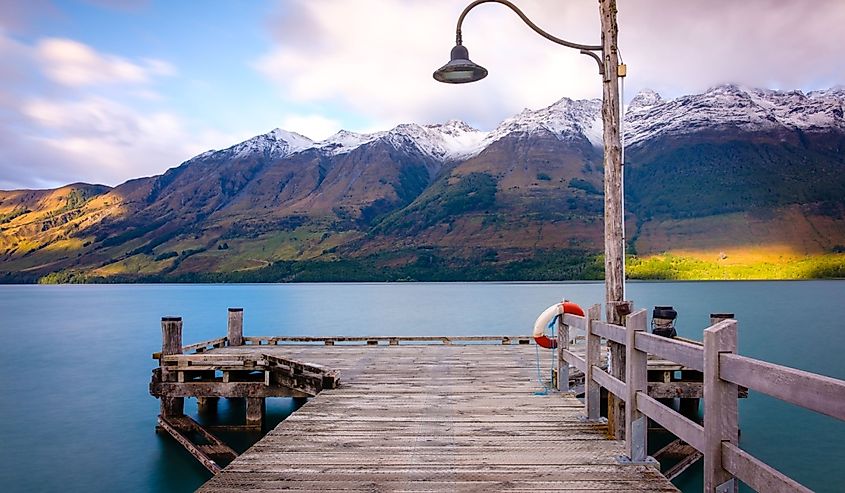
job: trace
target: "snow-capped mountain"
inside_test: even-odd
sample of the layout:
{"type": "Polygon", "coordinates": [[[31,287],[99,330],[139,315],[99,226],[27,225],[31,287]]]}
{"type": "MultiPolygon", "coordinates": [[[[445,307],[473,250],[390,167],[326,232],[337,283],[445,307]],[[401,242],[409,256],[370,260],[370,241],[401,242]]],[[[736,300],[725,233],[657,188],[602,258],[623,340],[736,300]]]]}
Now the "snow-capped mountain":
{"type": "Polygon", "coordinates": [[[572,100],[568,98],[564,98],[548,107],[534,111],[527,109],[516,115],[503,121],[498,127],[489,134],[486,140],[488,144],[496,141],[510,134],[519,133],[533,134],[542,131],[549,132],[561,140],[566,140],[579,137],[585,137],[595,146],[601,146],[602,140],[601,111],[601,100],[596,99],[586,100],[572,100]]]}
{"type": "Polygon", "coordinates": [[[266,157],[281,159],[300,151],[311,148],[315,145],[314,141],[298,133],[277,128],[265,134],[262,134],[220,151],[208,151],[196,157],[206,157],[217,152],[225,153],[233,158],[244,158],[263,153],[266,157]]]}
{"type": "Polygon", "coordinates": [[[742,87],[735,85],[719,85],[700,94],[683,96],[667,101],[652,91],[645,91],[637,95],[630,103],[625,120],[625,130],[626,146],[636,146],[660,135],[687,135],[706,129],[761,131],[797,130],[808,131],[835,128],[845,128],[843,117],[843,104],[845,100],[845,90],[838,88],[807,93],[800,91],[779,91],[742,87]]]}
{"type": "MultiPolygon", "coordinates": [[[[159,175],[131,180],[114,188],[77,184],[54,190],[0,192],[0,261],[31,277],[68,268],[133,275],[141,271],[190,275],[200,272],[248,271],[284,259],[352,259],[368,255],[388,255],[366,270],[368,276],[388,265],[440,266],[437,259],[466,258],[469,266],[492,265],[504,259],[527,259],[538,253],[573,249],[597,253],[602,245],[601,101],[563,99],[543,109],[522,111],[485,132],[455,119],[442,124],[405,123],[384,131],[365,134],[343,131],[319,142],[279,128],[219,151],[208,151],[159,175]],[[70,237],[83,247],[58,259],[50,245],[65,245],[70,237]]],[[[799,252],[838,251],[845,242],[845,132],[843,87],[811,92],[762,90],[724,84],[699,94],[667,99],[652,91],[641,91],[626,108],[626,211],[636,217],[637,231],[634,243],[639,252],[709,248],[727,249],[737,245],[787,245],[799,252]]]]}
{"type": "Polygon", "coordinates": [[[412,124],[401,124],[388,131],[378,132],[370,134],[359,134],[343,130],[323,141],[316,143],[314,147],[325,151],[332,155],[337,155],[352,151],[362,145],[380,140],[385,141],[397,148],[410,145],[425,155],[439,161],[451,161],[465,158],[480,152],[482,144],[488,133],[478,130],[461,121],[452,120],[444,124],[426,125],[412,124]]]}
{"type": "MultiPolygon", "coordinates": [[[[796,130],[811,131],[830,128],[844,128],[845,88],[841,87],[806,93],[799,91],[779,91],[742,87],[734,85],[720,85],[701,93],[667,100],[652,90],[643,90],[630,101],[626,109],[624,128],[626,146],[635,147],[661,135],[686,135],[705,129],[737,129],[745,131],[796,130]]],[[[386,142],[397,148],[411,148],[439,162],[457,161],[477,155],[491,144],[509,135],[547,132],[562,140],[585,138],[596,147],[602,146],[601,99],[577,100],[564,98],[549,106],[538,110],[527,109],[503,121],[492,131],[478,130],[459,120],[451,120],[443,124],[423,125],[413,123],[401,124],[390,130],[366,134],[342,130],[323,141],[314,141],[298,133],[277,129],[221,151],[237,157],[244,157],[258,153],[280,159],[308,149],[315,149],[332,156],[348,153],[363,145],[379,141],[386,142]]],[[[200,156],[208,156],[214,150],[200,156]]]]}

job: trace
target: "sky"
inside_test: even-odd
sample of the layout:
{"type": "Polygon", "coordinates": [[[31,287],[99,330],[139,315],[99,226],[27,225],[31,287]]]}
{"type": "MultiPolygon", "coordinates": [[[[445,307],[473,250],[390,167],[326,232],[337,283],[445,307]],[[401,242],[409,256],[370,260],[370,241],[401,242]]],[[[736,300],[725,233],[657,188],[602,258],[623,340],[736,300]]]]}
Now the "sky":
{"type": "MultiPolygon", "coordinates": [[[[595,62],[574,50],[558,46],[534,34],[513,12],[499,4],[480,4],[464,21],[463,38],[473,60],[489,69],[490,75],[476,84],[448,85],[434,82],[431,73],[446,62],[453,43],[456,18],[470,0],[162,0],[0,0],[0,189],[49,188],[79,181],[115,185],[132,178],[158,174],[206,150],[223,148],[278,127],[321,140],[341,129],[362,132],[385,130],[403,122],[436,123],[457,118],[485,131],[525,108],[539,109],[565,98],[601,98],[601,83],[595,62]]],[[[668,98],[699,92],[723,82],[775,89],[819,90],[845,83],[845,28],[845,0],[732,0],[619,0],[619,45],[627,67],[626,100],[647,87],[668,98]]],[[[521,0],[516,3],[541,27],[561,38],[584,44],[600,44],[599,14],[596,0],[521,0]]]]}

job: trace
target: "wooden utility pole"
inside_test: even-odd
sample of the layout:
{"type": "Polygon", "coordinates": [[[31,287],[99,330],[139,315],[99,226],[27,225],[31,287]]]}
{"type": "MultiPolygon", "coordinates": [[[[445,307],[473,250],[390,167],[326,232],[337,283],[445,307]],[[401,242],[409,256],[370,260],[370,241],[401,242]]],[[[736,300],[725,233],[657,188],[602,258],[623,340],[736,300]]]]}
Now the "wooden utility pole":
{"type": "MultiPolygon", "coordinates": [[[[622,152],[620,131],[619,68],[617,37],[618,36],[616,0],[599,0],[602,36],[603,73],[603,100],[602,111],[604,154],[604,233],[605,267],[605,299],[607,306],[607,321],[622,326],[624,315],[617,307],[624,299],[624,249],[622,178],[622,152]]],[[[609,394],[608,405],[608,418],[610,432],[618,439],[623,438],[619,432],[624,428],[624,402],[609,394]]],[[[609,343],[610,357],[613,373],[624,377],[624,348],[615,343],[609,343]]]]}
{"type": "Polygon", "coordinates": [[[622,153],[620,133],[620,103],[619,98],[617,36],[618,32],[616,17],[616,0],[600,0],[600,4],[604,66],[602,115],[603,123],[604,161],[604,186],[605,200],[604,204],[605,242],[605,277],[606,303],[621,302],[624,298],[624,277],[623,266],[624,244],[622,225],[622,153]]]}

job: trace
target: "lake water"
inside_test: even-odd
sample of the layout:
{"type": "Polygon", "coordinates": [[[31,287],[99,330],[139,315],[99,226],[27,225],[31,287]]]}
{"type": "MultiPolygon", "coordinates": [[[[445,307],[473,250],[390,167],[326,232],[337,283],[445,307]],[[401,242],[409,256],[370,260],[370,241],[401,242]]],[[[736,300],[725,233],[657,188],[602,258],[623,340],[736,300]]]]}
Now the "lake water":
{"type": "MultiPolygon", "coordinates": [[[[159,403],[147,393],[150,374],[155,365],[149,354],[160,349],[160,316],[183,316],[185,344],[225,335],[227,307],[245,307],[245,335],[528,335],[534,319],[543,309],[565,297],[586,307],[603,299],[602,283],[402,283],[386,284],[0,286],[0,483],[2,491],[192,491],[210,476],[170,438],[153,432],[159,403]]],[[[735,312],[739,322],[739,353],[845,380],[845,281],[810,281],[806,282],[679,282],[629,283],[628,296],[639,308],[671,303],[679,312],[678,333],[698,340],[711,312],[735,312]]],[[[743,448],[817,491],[843,491],[845,470],[845,423],[753,393],[739,404],[743,448]]],[[[290,399],[270,399],[267,418],[276,423],[296,407],[290,399]]],[[[700,469],[689,471],[676,482],[684,491],[701,491],[700,469]]],[[[220,419],[227,420],[243,412],[221,403],[220,419]]],[[[185,411],[195,414],[195,402],[189,399],[185,411]]],[[[240,437],[239,447],[248,446],[249,438],[240,437]]]]}

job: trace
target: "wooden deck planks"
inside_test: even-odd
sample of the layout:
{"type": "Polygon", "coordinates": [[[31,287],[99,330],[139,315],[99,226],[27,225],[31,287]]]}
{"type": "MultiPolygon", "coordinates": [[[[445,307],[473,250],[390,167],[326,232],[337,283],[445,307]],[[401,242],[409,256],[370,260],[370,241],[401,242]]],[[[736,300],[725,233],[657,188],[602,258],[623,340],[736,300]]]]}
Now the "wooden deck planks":
{"type": "MultiPolygon", "coordinates": [[[[678,491],[655,468],[617,464],[617,457],[625,452],[622,442],[606,440],[606,426],[581,422],[583,404],[572,396],[556,393],[539,396],[534,346],[470,345],[326,346],[248,346],[213,349],[208,355],[260,350],[267,353],[340,370],[342,382],[340,388],[322,391],[198,490],[210,493],[242,491],[536,491],[678,491]]],[[[550,362],[544,358],[543,367],[548,368],[550,362]]]]}

